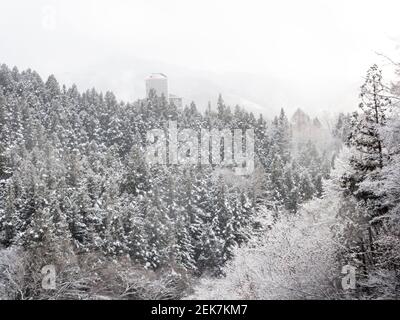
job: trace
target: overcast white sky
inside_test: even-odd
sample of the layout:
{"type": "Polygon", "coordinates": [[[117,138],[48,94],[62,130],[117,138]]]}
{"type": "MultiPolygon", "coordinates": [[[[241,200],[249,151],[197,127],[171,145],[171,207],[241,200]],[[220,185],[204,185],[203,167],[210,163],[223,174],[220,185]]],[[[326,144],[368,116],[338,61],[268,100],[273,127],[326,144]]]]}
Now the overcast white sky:
{"type": "MultiPolygon", "coordinates": [[[[369,65],[382,61],[373,53],[378,50],[400,61],[396,45],[400,44],[400,1],[342,0],[286,0],[274,1],[196,0],[145,0],[141,1],[125,0],[47,0],[42,1],[20,0],[0,0],[0,62],[23,69],[30,67],[45,77],[53,72],[63,83],[77,82],[82,89],[98,85],[103,91],[108,84],[122,98],[138,98],[144,93],[135,85],[130,93],[126,73],[119,78],[114,74],[106,78],[114,63],[125,60],[155,62],[159,66],[164,63],[200,77],[229,74],[257,74],[261,77],[277,78],[290,84],[279,94],[292,96],[291,87],[297,92],[294,99],[281,100],[292,107],[296,104],[311,109],[349,107],[358,98],[355,90],[354,101],[349,97],[360,83],[369,65]],[[101,81],[92,75],[82,74],[91,70],[88,66],[104,70],[101,81]],[[341,93],[348,96],[339,101],[335,95],[341,93]]],[[[169,68],[169,76],[174,79],[173,69],[169,68]]],[[[264,100],[253,95],[255,102],[264,100]]],[[[165,70],[147,70],[152,72],[165,70]]]]}

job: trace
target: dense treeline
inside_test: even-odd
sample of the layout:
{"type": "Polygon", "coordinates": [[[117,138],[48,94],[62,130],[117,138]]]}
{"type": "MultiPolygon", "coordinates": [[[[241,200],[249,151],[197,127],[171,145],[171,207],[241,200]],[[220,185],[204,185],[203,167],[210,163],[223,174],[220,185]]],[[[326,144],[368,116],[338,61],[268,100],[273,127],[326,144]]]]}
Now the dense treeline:
{"type": "Polygon", "coordinates": [[[395,83],[391,88],[383,82],[381,70],[375,65],[368,70],[365,82],[361,88],[359,109],[351,115],[340,114],[331,133],[344,142],[329,179],[324,181],[322,198],[314,199],[303,205],[295,217],[281,216],[259,240],[238,248],[234,256],[224,269],[226,276],[220,280],[204,279],[193,298],[272,299],[398,299],[400,292],[400,182],[400,114],[398,109],[400,98],[399,83],[395,83]],[[352,281],[346,282],[350,287],[341,285],[352,276],[352,281]]]}
{"type": "MultiPolygon", "coordinates": [[[[296,214],[300,203],[322,194],[322,179],[328,178],[332,159],[332,152],[321,153],[310,140],[293,146],[291,125],[284,111],[271,122],[258,118],[237,106],[233,110],[225,104],[221,96],[215,109],[210,107],[202,114],[193,103],[181,110],[154,95],[150,98],[132,103],[119,103],[111,91],[103,94],[92,89],[81,94],[74,85],[70,88],[60,86],[53,75],[44,83],[38,74],[30,70],[20,72],[2,65],[0,72],[0,243],[5,248],[22,250],[28,254],[27,262],[39,269],[28,268],[32,278],[40,269],[40,265],[55,263],[60,270],[72,265],[77,273],[92,272],[81,264],[89,255],[96,257],[95,261],[123,261],[142,270],[161,270],[168,268],[181,274],[200,275],[204,273],[221,274],[223,265],[232,257],[235,247],[244,243],[260,229],[258,219],[261,207],[268,207],[278,214],[296,214]],[[146,131],[155,128],[166,128],[169,120],[176,120],[179,128],[220,128],[254,128],[256,137],[256,168],[253,175],[233,178],[230,173],[217,167],[197,166],[149,166],[145,159],[146,131]]],[[[18,297],[41,295],[39,288],[19,292],[18,297]]]]}

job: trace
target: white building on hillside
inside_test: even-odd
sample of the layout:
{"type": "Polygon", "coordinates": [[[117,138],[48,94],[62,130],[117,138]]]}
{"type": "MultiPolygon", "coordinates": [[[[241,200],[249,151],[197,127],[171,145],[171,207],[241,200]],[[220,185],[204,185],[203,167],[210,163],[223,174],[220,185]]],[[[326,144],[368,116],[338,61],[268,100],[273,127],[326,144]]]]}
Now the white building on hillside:
{"type": "Polygon", "coordinates": [[[173,94],[169,94],[168,85],[168,78],[165,74],[161,73],[153,73],[148,77],[146,79],[146,95],[148,99],[151,92],[149,91],[154,90],[157,96],[160,97],[163,95],[167,98],[170,104],[174,104],[177,108],[182,108],[183,104],[183,100],[182,97],[177,96],[173,94]]]}

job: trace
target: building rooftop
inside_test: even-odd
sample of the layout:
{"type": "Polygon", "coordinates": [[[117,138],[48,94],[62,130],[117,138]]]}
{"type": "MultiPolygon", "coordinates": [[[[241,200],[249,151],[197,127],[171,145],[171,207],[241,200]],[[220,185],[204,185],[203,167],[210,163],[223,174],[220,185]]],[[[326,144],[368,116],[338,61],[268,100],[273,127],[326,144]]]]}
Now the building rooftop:
{"type": "Polygon", "coordinates": [[[167,76],[165,74],[161,73],[153,73],[149,75],[146,79],[146,80],[153,79],[167,79],[167,76]]]}

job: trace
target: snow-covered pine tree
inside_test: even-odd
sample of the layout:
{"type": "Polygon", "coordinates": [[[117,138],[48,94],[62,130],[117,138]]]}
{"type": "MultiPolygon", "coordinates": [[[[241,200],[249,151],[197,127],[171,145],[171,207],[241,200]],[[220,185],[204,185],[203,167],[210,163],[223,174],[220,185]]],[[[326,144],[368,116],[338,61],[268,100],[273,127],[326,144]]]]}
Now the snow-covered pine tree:
{"type": "Polygon", "coordinates": [[[365,179],[367,173],[371,172],[379,168],[382,168],[385,160],[384,148],[381,135],[380,130],[386,123],[386,114],[391,102],[385,93],[386,90],[382,82],[382,74],[377,65],[373,65],[367,72],[366,80],[362,87],[360,96],[362,100],[359,106],[361,110],[361,114],[354,114],[352,124],[353,129],[350,133],[349,140],[349,144],[357,149],[359,155],[352,158],[353,167],[360,172],[359,182],[365,179]]]}
{"type": "Polygon", "coordinates": [[[342,221],[345,225],[341,232],[343,237],[349,245],[344,253],[344,259],[360,267],[360,287],[361,293],[370,293],[370,289],[367,283],[380,260],[379,256],[380,246],[376,241],[383,227],[382,217],[386,214],[387,208],[383,201],[380,193],[381,189],[380,174],[387,162],[387,155],[384,141],[381,133],[386,124],[387,110],[391,103],[386,94],[381,72],[375,64],[368,70],[366,80],[362,87],[360,96],[362,100],[359,106],[361,110],[360,114],[355,113],[352,120],[352,127],[349,137],[348,144],[354,152],[350,159],[351,170],[343,175],[341,182],[344,193],[351,199],[343,202],[342,208],[339,212],[348,212],[347,215],[340,214],[348,222],[342,221]],[[346,207],[350,204],[353,208],[351,213],[346,207]]]}

